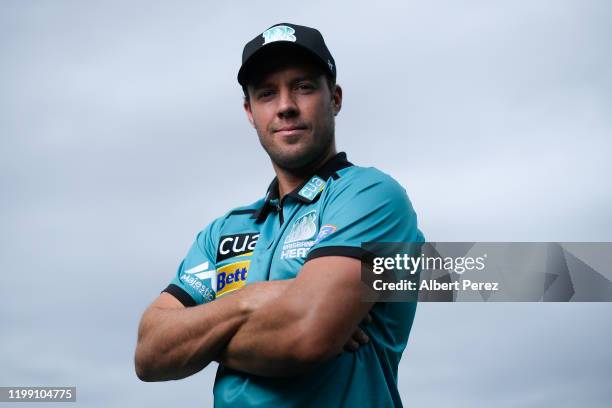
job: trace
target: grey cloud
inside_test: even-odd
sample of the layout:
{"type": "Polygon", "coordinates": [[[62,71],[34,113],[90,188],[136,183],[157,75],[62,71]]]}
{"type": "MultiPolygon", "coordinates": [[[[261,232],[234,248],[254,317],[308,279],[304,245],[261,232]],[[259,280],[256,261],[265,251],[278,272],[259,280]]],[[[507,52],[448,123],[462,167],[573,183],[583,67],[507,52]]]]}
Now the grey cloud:
{"type": "MultiPolygon", "coordinates": [[[[289,21],[320,27],[338,63],[339,82],[344,88],[344,107],[337,120],[338,145],[355,163],[376,166],[396,177],[407,189],[428,240],[571,241],[611,240],[612,198],[604,176],[610,173],[611,123],[610,22],[612,7],[606,1],[429,3],[377,2],[375,6],[350,2],[275,5],[273,9],[259,3],[147,2],[4,1],[0,6],[0,245],[0,320],[4,324],[0,341],[0,385],[77,384],[80,406],[167,405],[178,400],[210,407],[214,367],[189,379],[161,384],[141,384],[134,376],[131,360],[139,314],[171,278],[198,230],[228,209],[261,197],[274,174],[241,110],[241,91],[235,79],[243,43],[274,22],[289,21]]],[[[609,305],[420,304],[409,345],[400,367],[400,387],[406,405],[501,406],[606,406],[611,397],[604,386],[611,381],[609,305]]]]}

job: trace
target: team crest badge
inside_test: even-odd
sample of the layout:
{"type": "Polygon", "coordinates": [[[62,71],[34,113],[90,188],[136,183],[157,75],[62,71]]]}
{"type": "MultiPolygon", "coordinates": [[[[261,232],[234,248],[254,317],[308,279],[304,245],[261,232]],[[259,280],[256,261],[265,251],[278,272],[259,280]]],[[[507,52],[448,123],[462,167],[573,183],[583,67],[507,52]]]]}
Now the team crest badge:
{"type": "Polygon", "coordinates": [[[278,25],[280,26],[275,26],[265,31],[262,35],[264,39],[264,45],[270,43],[278,41],[289,41],[294,42],[297,40],[295,36],[295,30],[291,27],[283,25],[278,25]]]}
{"type": "Polygon", "coordinates": [[[326,238],[337,230],[337,226],[329,224],[324,224],[321,228],[317,237],[315,241],[315,245],[326,238]]]}
{"type": "Polygon", "coordinates": [[[296,220],[292,226],[291,230],[287,236],[285,240],[285,244],[301,241],[305,241],[313,237],[317,231],[317,227],[315,222],[317,216],[314,210],[302,216],[296,220]]]}

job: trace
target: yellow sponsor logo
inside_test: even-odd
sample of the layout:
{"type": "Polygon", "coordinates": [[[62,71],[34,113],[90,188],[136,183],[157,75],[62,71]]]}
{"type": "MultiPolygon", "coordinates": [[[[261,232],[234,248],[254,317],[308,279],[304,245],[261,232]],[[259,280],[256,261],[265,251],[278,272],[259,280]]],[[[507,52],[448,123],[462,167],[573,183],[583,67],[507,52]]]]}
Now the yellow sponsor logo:
{"type": "Polygon", "coordinates": [[[233,263],[230,264],[217,269],[217,291],[216,296],[219,297],[225,294],[241,288],[245,285],[251,260],[246,260],[233,263]]]}

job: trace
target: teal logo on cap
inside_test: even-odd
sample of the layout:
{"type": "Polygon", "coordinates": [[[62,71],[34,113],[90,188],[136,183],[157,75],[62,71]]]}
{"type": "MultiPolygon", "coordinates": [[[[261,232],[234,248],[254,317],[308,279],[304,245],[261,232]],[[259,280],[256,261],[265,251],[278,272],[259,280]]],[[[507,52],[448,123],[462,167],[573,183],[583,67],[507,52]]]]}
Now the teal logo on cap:
{"type": "Polygon", "coordinates": [[[275,26],[265,31],[262,35],[264,39],[264,45],[270,43],[278,41],[289,41],[294,42],[297,40],[295,36],[295,30],[289,26],[279,25],[280,26],[275,26]]]}

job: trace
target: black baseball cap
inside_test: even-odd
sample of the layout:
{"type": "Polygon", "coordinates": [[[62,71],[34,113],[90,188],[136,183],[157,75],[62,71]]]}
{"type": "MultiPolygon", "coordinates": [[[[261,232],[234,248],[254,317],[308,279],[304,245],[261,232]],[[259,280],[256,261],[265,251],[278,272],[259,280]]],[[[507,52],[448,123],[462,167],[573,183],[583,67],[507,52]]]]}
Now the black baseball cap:
{"type": "Polygon", "coordinates": [[[238,73],[238,81],[242,86],[246,86],[246,82],[248,78],[248,72],[257,58],[254,57],[261,55],[267,50],[281,46],[299,49],[306,52],[315,59],[335,81],[336,77],[336,69],[335,62],[325,43],[322,35],[317,29],[289,23],[280,23],[272,26],[246,44],[243,50],[242,57],[242,64],[238,73]]]}

